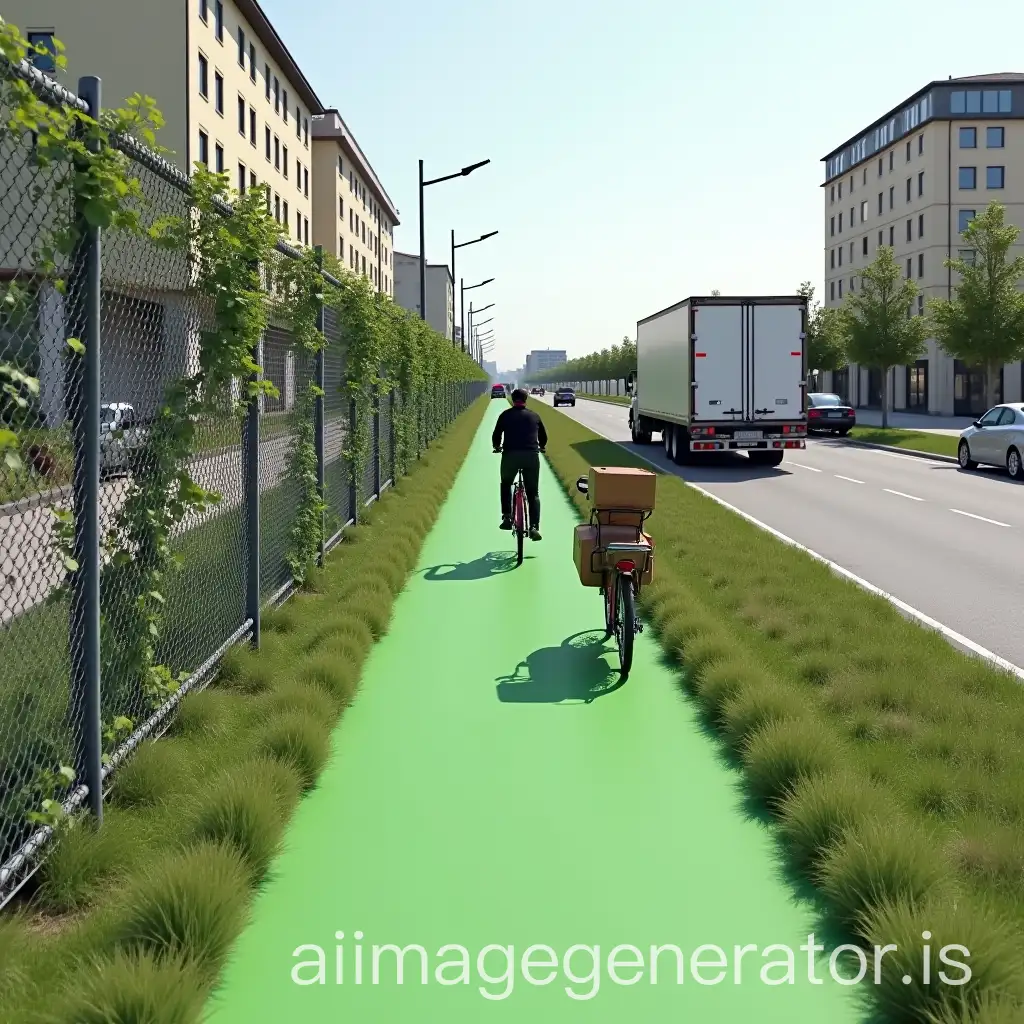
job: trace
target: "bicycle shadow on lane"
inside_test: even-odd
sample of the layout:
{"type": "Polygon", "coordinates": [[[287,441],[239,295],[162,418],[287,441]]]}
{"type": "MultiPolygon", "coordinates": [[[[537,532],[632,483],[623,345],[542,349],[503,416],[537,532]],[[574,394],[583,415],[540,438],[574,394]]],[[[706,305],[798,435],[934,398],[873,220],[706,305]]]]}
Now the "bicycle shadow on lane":
{"type": "MultiPolygon", "coordinates": [[[[516,553],[512,551],[489,552],[469,562],[441,563],[419,571],[423,579],[431,582],[444,581],[465,581],[485,579],[511,571],[516,568],[516,553]]],[[[534,556],[526,556],[524,560],[534,556]]]]}
{"type": "Polygon", "coordinates": [[[589,703],[616,690],[624,684],[614,660],[606,657],[615,652],[605,640],[604,630],[591,630],[572,635],[556,647],[545,647],[534,651],[516,666],[512,673],[497,679],[497,698],[504,703],[589,703]]]}

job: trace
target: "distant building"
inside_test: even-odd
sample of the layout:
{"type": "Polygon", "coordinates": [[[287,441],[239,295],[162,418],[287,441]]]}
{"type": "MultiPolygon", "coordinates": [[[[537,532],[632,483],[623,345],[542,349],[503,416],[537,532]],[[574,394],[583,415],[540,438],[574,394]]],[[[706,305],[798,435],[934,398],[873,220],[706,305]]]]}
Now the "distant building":
{"type": "MultiPolygon", "coordinates": [[[[425,283],[426,319],[435,330],[451,341],[454,337],[454,288],[450,268],[445,264],[432,264],[428,261],[426,266],[425,283]]],[[[420,316],[419,256],[395,251],[394,256],[394,300],[408,310],[420,316]]]]}
{"type": "Polygon", "coordinates": [[[534,350],[529,353],[526,359],[524,376],[529,377],[562,365],[567,361],[567,354],[565,350],[556,350],[547,349],[543,350],[534,350]]]}
{"type": "Polygon", "coordinates": [[[494,361],[484,361],[483,366],[484,371],[488,374],[491,380],[495,381],[499,379],[498,374],[497,363],[494,361]]]}

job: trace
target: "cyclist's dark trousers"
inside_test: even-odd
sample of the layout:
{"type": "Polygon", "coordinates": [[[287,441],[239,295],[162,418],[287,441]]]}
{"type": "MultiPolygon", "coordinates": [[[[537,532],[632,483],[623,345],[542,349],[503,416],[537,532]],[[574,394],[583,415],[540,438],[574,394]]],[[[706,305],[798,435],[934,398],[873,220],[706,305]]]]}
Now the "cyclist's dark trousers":
{"type": "Polygon", "coordinates": [[[531,527],[539,527],[540,512],[539,487],[540,457],[537,451],[507,451],[502,454],[500,471],[501,483],[501,508],[503,519],[512,520],[512,488],[519,470],[522,469],[529,510],[530,522],[531,527]]]}

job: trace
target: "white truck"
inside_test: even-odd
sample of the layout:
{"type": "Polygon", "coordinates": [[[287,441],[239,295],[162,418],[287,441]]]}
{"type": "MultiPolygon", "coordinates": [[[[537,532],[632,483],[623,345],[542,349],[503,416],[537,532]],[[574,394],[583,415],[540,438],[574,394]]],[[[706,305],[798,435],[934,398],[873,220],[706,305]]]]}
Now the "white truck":
{"type": "Polygon", "coordinates": [[[690,297],[637,323],[637,368],[626,383],[631,398],[629,419],[633,443],[650,444],[654,433],[660,432],[668,456],[679,465],[700,457],[697,453],[745,450],[752,462],[768,466],[779,466],[786,450],[806,447],[806,300],[799,296],[741,297],[690,297]]]}

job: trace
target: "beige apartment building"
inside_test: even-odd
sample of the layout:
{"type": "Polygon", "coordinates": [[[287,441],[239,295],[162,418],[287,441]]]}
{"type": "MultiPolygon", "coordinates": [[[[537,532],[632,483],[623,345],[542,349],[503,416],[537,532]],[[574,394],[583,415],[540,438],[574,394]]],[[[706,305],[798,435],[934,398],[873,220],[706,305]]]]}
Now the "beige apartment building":
{"type": "Polygon", "coordinates": [[[4,17],[39,43],[55,37],[65,45],[68,67],[59,79],[72,91],[83,74],[101,78],[103,106],[118,107],[133,93],[153,96],[166,121],[158,141],[171,152],[167,158],[187,174],[197,161],[229,175],[233,185],[243,191],[260,183],[269,186],[271,209],[291,243],[312,244],[312,117],[323,112],[322,104],[256,0],[4,0],[4,17]]]}
{"type": "MultiPolygon", "coordinates": [[[[424,286],[426,306],[426,320],[434,330],[449,340],[455,340],[454,314],[455,310],[454,295],[454,282],[450,267],[446,264],[433,264],[427,261],[424,277],[424,286]]],[[[421,316],[420,299],[419,256],[400,252],[395,254],[395,301],[400,305],[417,316],[421,316]]]]}
{"type": "Polygon", "coordinates": [[[399,223],[397,210],[339,112],[329,108],[312,119],[313,155],[313,243],[334,254],[342,265],[367,277],[377,291],[394,297],[394,229],[399,223]]]}
{"type": "MultiPolygon", "coordinates": [[[[964,227],[994,199],[1007,207],[1007,220],[1024,229],[1024,74],[1002,73],[932,82],[825,157],[824,206],[825,305],[838,306],[849,292],[859,287],[858,273],[874,259],[878,246],[892,246],[898,263],[920,288],[914,314],[923,312],[928,299],[952,297],[956,283],[955,275],[943,265],[948,255],[974,257],[961,238],[964,227]]],[[[984,411],[983,373],[961,364],[929,338],[926,353],[914,366],[894,369],[889,389],[895,409],[946,415],[974,415],[984,411]]],[[[841,393],[856,407],[880,407],[881,377],[878,370],[855,366],[825,375],[824,388],[841,393]]],[[[1024,367],[1019,361],[1002,368],[1001,400],[1018,401],[1024,398],[1024,367]]],[[[1017,252],[1024,253],[1024,234],[1017,252]]]]}

